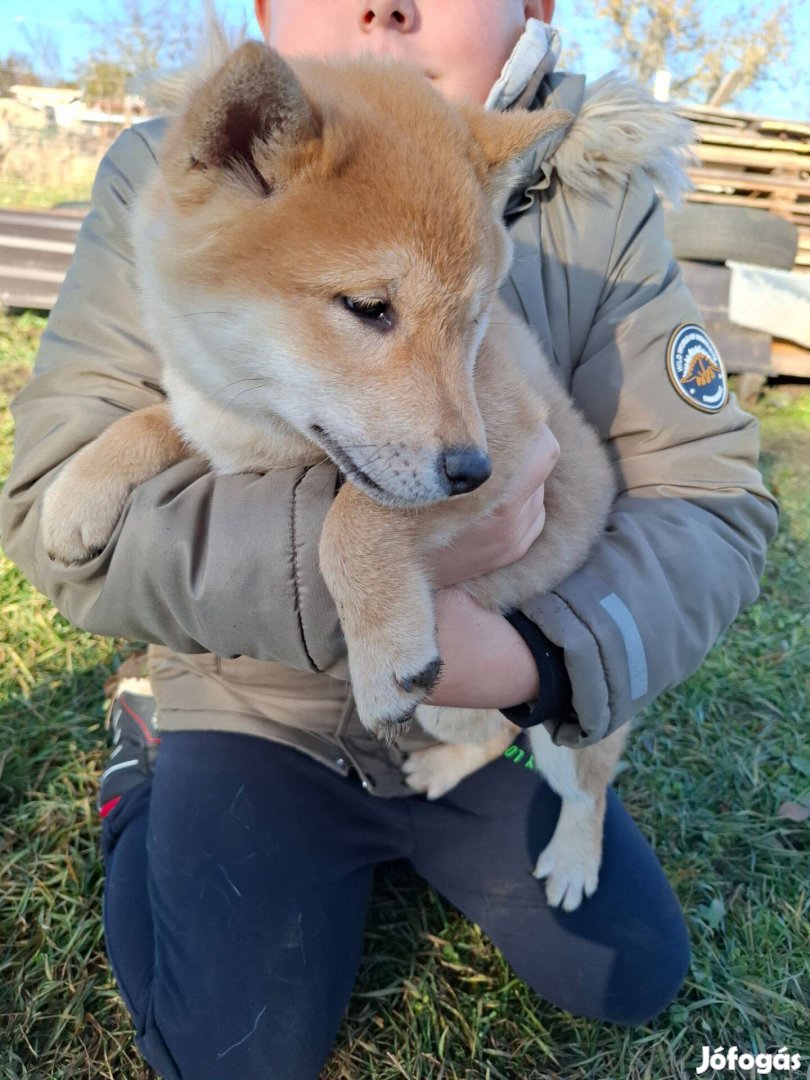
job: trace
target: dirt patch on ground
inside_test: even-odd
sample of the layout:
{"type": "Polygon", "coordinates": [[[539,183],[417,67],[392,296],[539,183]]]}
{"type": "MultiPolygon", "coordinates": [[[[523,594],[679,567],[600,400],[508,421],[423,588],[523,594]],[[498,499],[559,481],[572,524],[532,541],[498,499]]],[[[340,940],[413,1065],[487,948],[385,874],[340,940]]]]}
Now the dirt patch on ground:
{"type": "Polygon", "coordinates": [[[27,382],[30,376],[30,367],[27,365],[10,365],[0,367],[0,395],[9,398],[16,394],[27,382]]]}

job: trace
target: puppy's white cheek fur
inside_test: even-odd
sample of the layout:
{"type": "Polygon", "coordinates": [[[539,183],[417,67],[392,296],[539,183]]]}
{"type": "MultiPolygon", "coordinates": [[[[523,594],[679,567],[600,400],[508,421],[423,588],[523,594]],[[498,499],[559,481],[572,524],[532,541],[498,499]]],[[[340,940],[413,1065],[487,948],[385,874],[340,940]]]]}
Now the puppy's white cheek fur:
{"type": "Polygon", "coordinates": [[[488,312],[480,316],[477,324],[471,352],[472,360],[472,366],[474,367],[476,357],[479,351],[489,325],[490,317],[488,312]]]}

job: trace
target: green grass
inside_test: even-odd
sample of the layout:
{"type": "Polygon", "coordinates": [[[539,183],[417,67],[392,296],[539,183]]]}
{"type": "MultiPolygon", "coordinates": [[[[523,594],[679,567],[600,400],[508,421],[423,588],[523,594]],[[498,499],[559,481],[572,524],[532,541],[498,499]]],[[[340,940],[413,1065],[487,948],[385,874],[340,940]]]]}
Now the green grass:
{"type": "MultiPolygon", "coordinates": [[[[759,603],[744,613],[691,681],[658,701],[639,724],[616,786],[644,832],[651,839],[688,915],[693,945],[693,966],[681,996],[651,1027],[626,1030],[564,1016],[520,984],[480,932],[403,868],[382,875],[372,908],[363,966],[324,1080],[480,1080],[657,1080],[694,1076],[702,1044],[790,1048],[810,1064],[810,825],[778,816],[783,802],[810,802],[808,703],[810,579],[810,394],[773,390],[761,407],[765,469],[783,504],[782,530],[773,547],[759,603]]],[[[70,627],[6,560],[0,568],[0,609],[6,644],[0,645],[0,897],[0,1079],[141,1080],[149,1075],[131,1044],[131,1028],[107,969],[101,942],[101,878],[93,800],[103,757],[103,682],[131,646],[91,637],[70,627]]],[[[44,320],[0,317],[0,408],[27,371],[44,320]]],[[[11,422],[0,413],[0,476],[10,463],[11,422]]]]}
{"type": "Polygon", "coordinates": [[[89,201],[92,182],[92,176],[87,181],[42,185],[34,185],[24,179],[0,179],[0,208],[33,209],[47,209],[64,202],[89,201]]]}

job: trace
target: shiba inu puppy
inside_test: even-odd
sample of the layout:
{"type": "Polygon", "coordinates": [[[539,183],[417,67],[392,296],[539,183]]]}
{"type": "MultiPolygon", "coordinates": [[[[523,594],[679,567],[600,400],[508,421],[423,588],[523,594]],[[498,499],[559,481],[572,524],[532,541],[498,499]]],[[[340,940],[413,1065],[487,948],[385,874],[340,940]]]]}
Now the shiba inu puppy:
{"type": "MultiPolygon", "coordinates": [[[[533,334],[500,301],[497,290],[510,265],[511,243],[498,210],[520,171],[520,158],[542,138],[572,121],[567,112],[490,112],[445,101],[419,70],[381,61],[284,60],[266,45],[248,41],[194,87],[166,132],[157,169],[133,209],[132,237],[145,324],[162,361],[167,402],[121,418],[68,462],[46,495],[44,529],[52,559],[81,564],[108,543],[131,489],[190,454],[202,455],[222,474],[333,461],[346,476],[322,528],[320,567],[340,614],[357,712],[368,730],[390,741],[415,718],[444,744],[411,755],[405,769],[412,787],[436,798],[508,746],[517,731],[500,712],[423,706],[440,673],[428,556],[474,517],[490,514],[508,497],[527,442],[546,421],[561,445],[561,458],[546,484],[547,519],[543,532],[520,561],[462,584],[485,608],[507,610],[553,587],[581,565],[603,527],[615,492],[611,470],[601,444],[563,391],[533,334]]],[[[572,910],[597,887],[606,790],[622,748],[624,731],[578,752],[554,745],[543,727],[530,732],[535,756],[563,803],[557,831],[535,866],[551,903],[572,910]]]]}

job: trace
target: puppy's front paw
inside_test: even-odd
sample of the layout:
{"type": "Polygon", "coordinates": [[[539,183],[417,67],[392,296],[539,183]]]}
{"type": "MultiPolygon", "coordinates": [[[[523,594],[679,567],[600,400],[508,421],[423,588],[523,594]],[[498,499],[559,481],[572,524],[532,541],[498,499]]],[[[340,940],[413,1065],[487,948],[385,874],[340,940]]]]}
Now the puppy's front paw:
{"type": "Polygon", "coordinates": [[[386,661],[379,648],[349,649],[349,662],[353,692],[358,714],[365,727],[388,746],[400,735],[406,733],[417,707],[430,693],[439,679],[442,664],[431,641],[422,648],[415,650],[409,655],[400,653],[393,664],[386,661]]]}
{"type": "Polygon", "coordinates": [[[92,487],[67,466],[47,491],[43,503],[43,537],[49,558],[64,565],[83,565],[101,552],[109,541],[131,489],[130,485],[114,478],[106,478],[92,487]]]}
{"type": "Polygon", "coordinates": [[[428,800],[435,800],[453,789],[471,770],[468,758],[467,747],[445,744],[411,752],[401,766],[409,787],[418,792],[425,794],[428,800]]]}

